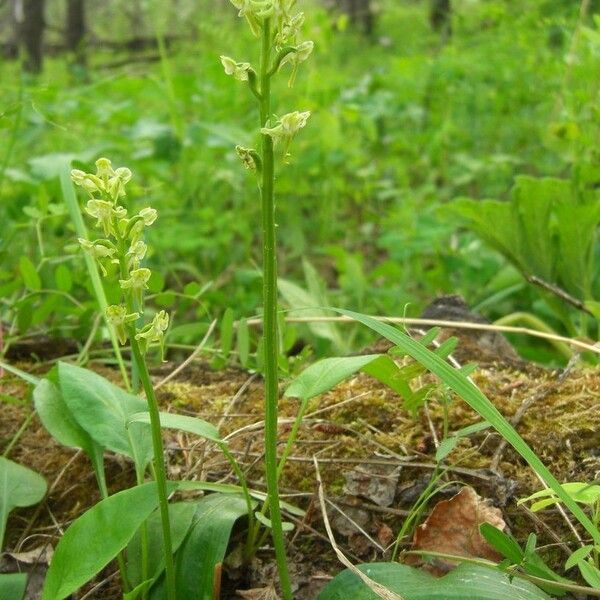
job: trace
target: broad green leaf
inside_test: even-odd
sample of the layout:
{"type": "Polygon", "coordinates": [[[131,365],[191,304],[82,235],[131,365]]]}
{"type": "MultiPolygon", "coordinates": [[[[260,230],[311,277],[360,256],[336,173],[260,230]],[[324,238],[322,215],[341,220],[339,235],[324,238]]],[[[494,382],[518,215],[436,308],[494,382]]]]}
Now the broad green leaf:
{"type": "Polygon", "coordinates": [[[58,289],[67,293],[71,291],[73,283],[71,272],[64,264],[60,264],[56,269],[54,275],[55,282],[57,289],[58,289]]]}
{"type": "Polygon", "coordinates": [[[8,515],[14,508],[31,506],[41,501],[46,493],[47,485],[43,477],[37,473],[4,457],[0,456],[0,548],[2,546],[8,515]]]}
{"type": "Polygon", "coordinates": [[[573,552],[565,563],[564,568],[567,570],[577,565],[577,563],[587,558],[595,547],[592,545],[586,545],[579,548],[573,552]]]}
{"type": "Polygon", "coordinates": [[[42,600],[62,600],[78,589],[97,574],[102,569],[126,546],[141,525],[158,506],[156,483],[150,482],[117,493],[99,502],[74,521],[65,532],[57,546],[45,580],[42,600]]]}
{"type": "Polygon", "coordinates": [[[577,504],[564,489],[539,458],[495,407],[474,384],[461,373],[449,365],[441,358],[393,326],[356,312],[339,309],[331,309],[338,313],[346,315],[362,323],[391,341],[423,365],[432,373],[437,376],[451,389],[495,428],[555,492],[592,537],[595,543],[600,543],[600,532],[577,504]]]}
{"type": "MultiPolygon", "coordinates": [[[[219,444],[223,443],[215,426],[199,418],[171,413],[164,412],[160,412],[160,423],[162,428],[170,428],[188,432],[199,436],[219,444]]],[[[150,424],[150,414],[147,412],[140,412],[129,416],[128,423],[134,423],[138,422],[150,424]]]]}
{"type": "MultiPolygon", "coordinates": [[[[156,580],[164,569],[164,563],[162,527],[160,512],[156,510],[150,516],[146,523],[149,553],[148,576],[151,580],[156,580]]],[[[196,502],[177,502],[169,505],[169,515],[171,527],[171,535],[172,549],[175,553],[187,534],[197,507],[196,502]]],[[[143,584],[142,577],[141,546],[140,530],[138,530],[127,546],[127,572],[130,583],[135,586],[143,584]]]]}
{"type": "Polygon", "coordinates": [[[24,596],[27,585],[27,573],[4,573],[0,575],[0,599],[5,600],[21,600],[24,596]]]}
{"type": "Polygon", "coordinates": [[[480,531],[485,540],[504,557],[509,559],[513,565],[519,565],[524,557],[524,553],[518,543],[509,535],[499,529],[488,523],[482,523],[480,526],[480,531]]]}
{"type": "Polygon", "coordinates": [[[397,364],[390,356],[383,354],[364,366],[362,370],[382,383],[387,386],[401,396],[405,400],[405,405],[410,402],[413,394],[407,379],[404,375],[401,368],[397,364]]]}
{"type": "Polygon", "coordinates": [[[229,308],[227,308],[224,313],[221,322],[221,327],[220,331],[221,337],[221,351],[226,359],[231,351],[233,338],[233,334],[234,312],[229,308]]]}
{"type": "MultiPolygon", "coordinates": [[[[189,533],[176,554],[176,572],[177,600],[212,600],[214,572],[217,564],[223,562],[234,522],[248,511],[244,500],[241,496],[235,495],[212,494],[198,501],[196,510],[189,533]]],[[[150,600],[158,600],[164,598],[164,577],[151,589],[150,600]]]]}
{"type": "Polygon", "coordinates": [[[37,291],[41,289],[42,285],[41,279],[35,267],[29,258],[23,255],[19,260],[19,270],[26,288],[32,291],[37,291]]]}
{"type": "Polygon", "coordinates": [[[600,589],[600,570],[588,561],[580,561],[577,565],[582,575],[585,580],[592,588],[596,589],[600,589]]]}
{"type": "MultiPolygon", "coordinates": [[[[549,600],[549,596],[531,583],[514,578],[510,581],[506,574],[496,569],[475,565],[462,564],[445,576],[440,578],[433,577],[427,573],[399,563],[373,563],[357,566],[360,570],[370,578],[397,593],[405,600],[549,600]]],[[[376,600],[380,598],[366,586],[357,575],[345,570],[333,579],[317,597],[317,600],[376,600]]]]}
{"type": "Polygon", "coordinates": [[[382,355],[372,354],[371,355],[331,358],[321,360],[305,369],[288,387],[285,392],[285,397],[295,397],[305,401],[333,388],[337,384],[375,360],[379,359],[382,355]]]}
{"type": "Polygon", "coordinates": [[[144,467],[153,456],[150,429],[146,424],[135,423],[128,428],[127,424],[131,415],[144,411],[147,407],[146,402],[139,397],[129,394],[99,375],[91,371],[62,362],[58,366],[58,382],[63,398],[71,413],[83,429],[100,445],[112,451],[121,453],[133,459],[138,465],[144,467]]]}
{"type": "Polygon", "coordinates": [[[40,419],[47,430],[58,442],[67,447],[83,449],[90,457],[102,452],[102,448],[79,423],[73,416],[64,400],[58,387],[48,379],[42,379],[35,387],[33,391],[33,397],[36,410],[40,419]]]}

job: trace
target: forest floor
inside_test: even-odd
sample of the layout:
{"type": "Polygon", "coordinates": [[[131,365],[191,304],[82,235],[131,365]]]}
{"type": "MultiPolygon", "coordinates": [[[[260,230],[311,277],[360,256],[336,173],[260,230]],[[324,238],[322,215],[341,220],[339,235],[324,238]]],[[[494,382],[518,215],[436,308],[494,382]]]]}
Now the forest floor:
{"type": "MultiPolygon", "coordinates": [[[[358,375],[312,401],[280,483],[284,500],[307,510],[304,519],[288,516],[297,526],[289,536],[290,567],[298,599],[311,599],[334,574],[342,569],[325,534],[318,495],[313,457],[317,457],[333,533],[342,551],[355,563],[388,560],[397,532],[437,466],[434,457],[442,432],[444,411],[435,394],[414,418],[402,407],[402,398],[366,375],[358,375]]],[[[460,361],[477,360],[479,365],[472,379],[509,420],[560,481],[594,481],[600,472],[600,375],[597,369],[548,370],[523,361],[486,354],[472,339],[463,339],[459,347],[460,361]]],[[[514,450],[503,445],[498,435],[487,430],[462,439],[444,463],[447,470],[440,481],[448,483],[429,505],[454,497],[463,486],[471,486],[480,497],[481,506],[492,507],[521,544],[535,531],[547,562],[559,569],[578,540],[558,510],[551,508],[535,514],[515,501],[541,488],[541,483],[514,450]]],[[[11,452],[10,458],[43,474],[50,485],[46,499],[36,507],[15,511],[9,520],[6,547],[15,555],[5,554],[2,568],[34,570],[41,581],[50,549],[70,522],[100,499],[90,464],[84,454],[58,445],[35,417],[11,452]]],[[[236,369],[214,371],[200,361],[165,383],[161,382],[177,365],[166,363],[153,373],[162,410],[198,416],[217,425],[245,469],[251,488],[265,489],[262,465],[262,382],[259,376],[236,369]]],[[[183,433],[165,432],[170,478],[235,482],[227,462],[214,446],[183,433]]],[[[244,574],[233,559],[224,565],[223,598],[260,596],[235,596],[235,590],[267,587],[276,576],[270,548],[265,547],[244,574]]],[[[4,446],[15,434],[30,412],[29,404],[3,404],[0,437],[4,446]]],[[[134,484],[133,466],[118,456],[106,455],[107,478],[112,492],[134,484]]],[[[75,598],[112,600],[120,597],[113,564],[94,583],[75,598]]],[[[462,400],[453,397],[448,408],[450,433],[481,420],[462,400]]],[[[283,442],[299,405],[295,399],[281,398],[280,438],[283,442]]],[[[29,393],[25,384],[7,373],[0,382],[4,395],[26,399],[29,393]]],[[[119,375],[103,366],[91,367],[116,382],[119,375]]],[[[44,367],[21,363],[18,367],[42,375],[44,367]]],[[[243,530],[233,535],[232,550],[242,542],[243,530]]],[[[29,598],[36,598],[36,580],[33,576],[29,598]]],[[[412,535],[401,542],[401,549],[410,549],[412,535]]]]}

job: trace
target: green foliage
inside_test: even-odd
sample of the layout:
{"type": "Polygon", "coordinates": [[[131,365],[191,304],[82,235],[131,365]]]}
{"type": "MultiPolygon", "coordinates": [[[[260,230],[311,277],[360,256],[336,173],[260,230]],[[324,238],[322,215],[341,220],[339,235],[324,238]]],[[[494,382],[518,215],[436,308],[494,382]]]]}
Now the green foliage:
{"type": "Polygon", "coordinates": [[[27,574],[23,573],[11,573],[9,574],[0,574],[0,597],[12,600],[21,600],[24,596],[27,585],[27,574]]]}
{"type": "MultiPolygon", "coordinates": [[[[488,523],[481,523],[480,530],[482,535],[490,545],[506,559],[500,566],[513,572],[515,566],[520,572],[540,578],[549,582],[553,581],[561,583],[572,583],[553,571],[538,554],[536,547],[537,539],[535,534],[531,533],[523,550],[514,538],[488,523]]],[[[548,583],[539,586],[553,596],[563,596],[567,592],[548,583]]]]}
{"type": "Polygon", "coordinates": [[[5,529],[9,514],[14,508],[31,506],[41,501],[46,493],[47,486],[43,477],[37,473],[0,455],[0,549],[4,538],[5,529]]]}
{"type": "Polygon", "coordinates": [[[155,482],[150,482],[117,493],[99,502],[72,523],[58,543],[44,583],[42,600],[63,600],[92,578],[121,551],[125,548],[141,525],[158,506],[158,497],[155,482]]]}
{"type": "MultiPolygon", "coordinates": [[[[226,551],[233,526],[238,519],[247,513],[247,507],[243,498],[237,495],[211,494],[197,503],[189,531],[176,557],[177,600],[211,600],[213,596],[215,567],[224,561],[226,551]]],[[[162,599],[160,583],[150,595],[150,600],[162,599]]]]}
{"type": "MultiPolygon", "coordinates": [[[[600,221],[600,208],[596,192],[579,193],[571,181],[549,178],[540,179],[522,176],[517,179],[512,191],[510,202],[487,200],[483,201],[460,199],[451,204],[448,210],[460,216],[473,231],[509,260],[527,278],[535,277],[548,284],[557,286],[579,301],[592,301],[600,292],[594,284],[597,265],[594,260],[598,225],[600,221]]],[[[551,302],[561,319],[567,309],[562,305],[555,306],[559,299],[552,297],[551,302]]]]}
{"type": "MultiPolygon", "coordinates": [[[[592,186],[598,170],[595,152],[598,125],[594,107],[598,49],[598,24],[588,18],[574,47],[569,47],[578,14],[561,3],[479,1],[454,7],[453,36],[442,48],[427,24],[427,2],[401,3],[385,0],[381,5],[377,39],[365,50],[364,39],[313,4],[305,26],[314,40],[319,66],[306,63],[306,77],[299,78],[290,93],[284,81],[275,82],[276,114],[284,113],[294,93],[297,104],[313,110],[312,134],[299,138],[290,166],[278,173],[280,269],[285,279],[307,289],[301,257],[307,257],[326,283],[329,303],[378,314],[400,314],[408,302],[413,315],[437,292],[460,292],[473,304],[483,303],[488,316],[496,317],[533,304],[537,298],[504,263],[503,259],[439,216],[439,205],[458,196],[503,198],[517,173],[571,176],[579,188],[592,186]],[[569,49],[569,65],[562,60],[569,49]]],[[[185,1],[186,8],[171,17],[177,34],[194,34],[167,50],[168,71],[151,61],[111,68],[112,53],[95,48],[87,83],[74,81],[62,58],[49,57],[41,80],[20,85],[16,64],[3,60],[0,76],[7,84],[0,112],[3,131],[16,132],[5,166],[0,156],[2,196],[0,250],[0,298],[9,324],[7,342],[37,331],[85,340],[94,318],[95,302],[89,298],[90,281],[81,255],[76,252],[56,177],[69,161],[88,171],[95,156],[109,149],[117,161],[126,158],[137,179],[131,185],[137,209],[145,202],[160,207],[162,228],[147,240],[155,249],[148,262],[167,287],[153,290],[162,307],[177,312],[179,328],[170,332],[168,343],[193,344],[214,318],[220,319],[227,307],[234,307],[236,318],[253,317],[262,290],[255,266],[261,250],[255,224],[259,211],[248,176],[239,168],[233,145],[256,143],[250,97],[226,82],[214,48],[245,58],[251,34],[241,34],[229,7],[219,5],[209,12],[185,1]],[[31,295],[19,266],[20,255],[28,257],[38,273],[44,292],[31,295]],[[59,264],[71,271],[71,289],[63,290],[54,276],[59,264]],[[54,295],[52,291],[65,291],[72,299],[54,295]],[[185,292],[190,283],[197,287],[193,295],[185,292]],[[18,239],[20,253],[9,250],[18,239]]],[[[126,10],[117,19],[103,8],[89,25],[95,33],[113,38],[128,33],[126,10]]],[[[316,337],[316,354],[323,356],[336,341],[316,337]]],[[[340,341],[357,348],[365,342],[365,332],[344,340],[340,341]]],[[[49,9],[48,19],[59,28],[60,15],[49,9]]],[[[99,326],[95,340],[106,340],[109,330],[99,326]]]]}
{"type": "MultiPolygon", "coordinates": [[[[493,569],[481,566],[462,564],[442,578],[437,578],[417,569],[397,563],[372,563],[358,567],[366,576],[399,594],[406,600],[539,600],[548,599],[549,596],[528,582],[510,578],[505,574],[493,569]]],[[[379,596],[368,588],[366,584],[356,575],[347,570],[334,578],[318,596],[316,600],[375,600],[379,596]]]]}

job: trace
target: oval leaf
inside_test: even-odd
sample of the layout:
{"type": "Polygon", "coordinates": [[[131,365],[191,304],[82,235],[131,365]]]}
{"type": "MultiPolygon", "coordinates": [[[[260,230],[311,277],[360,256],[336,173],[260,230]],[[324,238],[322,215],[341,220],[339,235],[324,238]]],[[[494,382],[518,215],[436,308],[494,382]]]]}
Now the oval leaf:
{"type": "Polygon", "coordinates": [[[96,442],[109,450],[123,454],[131,458],[139,465],[143,466],[147,464],[153,455],[151,441],[150,428],[140,422],[128,429],[127,423],[132,414],[146,410],[146,402],[139,397],[129,394],[99,375],[88,370],[61,362],[58,365],[58,382],[63,398],[71,413],[81,426],[96,442]]]}
{"type": "Polygon", "coordinates": [[[158,506],[158,496],[155,482],[151,482],[117,493],[99,502],[72,523],[57,545],[44,585],[42,600],[62,600],[82,586],[111,561],[126,546],[140,526],[158,506]]]}
{"type": "MultiPolygon", "coordinates": [[[[397,563],[372,563],[357,567],[370,578],[402,596],[406,600],[549,600],[550,597],[531,583],[514,578],[511,583],[508,576],[500,571],[476,565],[462,564],[444,577],[436,578],[422,571],[397,563]]],[[[372,592],[358,576],[346,570],[334,578],[318,596],[316,600],[377,600],[379,596],[372,592]]]]}
{"type": "Polygon", "coordinates": [[[17,507],[26,507],[40,502],[46,494],[47,486],[46,482],[41,475],[4,457],[0,457],[0,547],[3,540],[6,524],[10,511],[17,507]]]}

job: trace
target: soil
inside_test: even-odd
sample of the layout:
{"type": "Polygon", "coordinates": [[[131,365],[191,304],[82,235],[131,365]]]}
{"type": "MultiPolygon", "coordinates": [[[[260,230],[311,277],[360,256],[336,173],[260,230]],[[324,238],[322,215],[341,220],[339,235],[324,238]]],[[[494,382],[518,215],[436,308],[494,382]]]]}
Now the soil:
{"type": "MultiPolygon", "coordinates": [[[[439,387],[415,418],[403,408],[402,398],[366,375],[358,375],[312,401],[282,478],[282,497],[308,511],[289,538],[289,556],[297,599],[310,599],[341,568],[325,535],[316,490],[313,456],[317,457],[326,496],[337,507],[328,512],[338,544],[351,561],[360,562],[389,559],[389,550],[383,552],[378,546],[389,547],[411,507],[429,481],[435,465],[434,456],[443,426],[442,400],[448,395],[439,387]]],[[[472,378],[506,418],[513,419],[518,431],[561,481],[594,481],[600,473],[600,376],[597,369],[579,367],[567,373],[538,367],[479,345],[477,337],[462,335],[457,354],[460,361],[477,360],[479,365],[472,378]]],[[[533,514],[515,501],[541,488],[539,480],[514,450],[502,446],[498,434],[483,432],[461,440],[447,460],[446,482],[454,481],[436,499],[449,498],[466,483],[502,510],[503,517],[514,536],[523,543],[531,531],[536,533],[546,559],[560,570],[569,549],[574,547],[574,534],[555,508],[533,514]]],[[[244,466],[252,488],[265,489],[262,465],[262,382],[259,376],[233,368],[213,372],[207,363],[196,362],[158,389],[160,409],[198,416],[218,425],[222,435],[230,435],[230,447],[244,466]]],[[[45,475],[50,492],[38,507],[13,511],[9,521],[5,548],[17,553],[56,544],[62,530],[99,499],[93,472],[84,455],[55,443],[34,417],[10,453],[10,458],[45,475]]],[[[235,482],[228,465],[214,447],[185,434],[165,432],[170,478],[235,482]]],[[[0,425],[0,449],[4,450],[31,411],[28,386],[7,373],[0,382],[3,401],[0,425]]],[[[232,566],[224,568],[223,598],[236,598],[235,590],[264,587],[276,579],[270,547],[264,547],[250,570],[242,574],[232,566]]],[[[105,461],[111,491],[122,489],[134,483],[133,465],[121,457],[108,454],[105,461]]],[[[98,589],[85,588],[75,598],[112,600],[121,597],[111,564],[94,583],[98,589]]],[[[450,432],[482,420],[462,400],[449,398],[450,432]]],[[[295,399],[280,398],[280,439],[283,444],[299,405],[295,399]]],[[[156,385],[177,366],[166,363],[152,373],[156,385]]],[[[118,383],[118,373],[94,363],[90,367],[118,383]]],[[[40,374],[50,365],[18,364],[21,369],[40,374]]],[[[243,535],[242,530],[232,540],[233,551],[243,535]]],[[[402,548],[410,548],[410,537],[402,541],[402,548]]],[[[4,557],[5,569],[12,559],[4,557]]],[[[37,597],[32,587],[30,597],[37,597]]]]}

